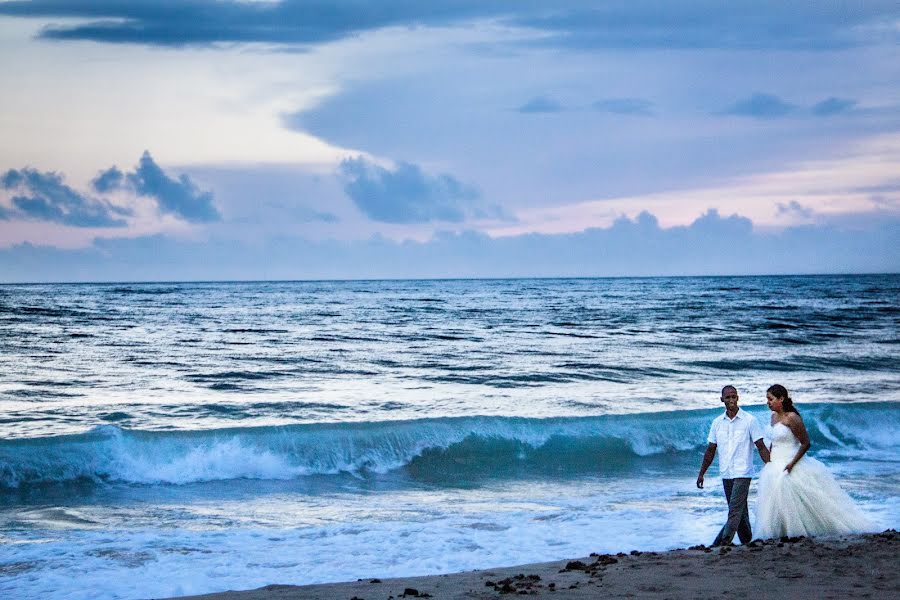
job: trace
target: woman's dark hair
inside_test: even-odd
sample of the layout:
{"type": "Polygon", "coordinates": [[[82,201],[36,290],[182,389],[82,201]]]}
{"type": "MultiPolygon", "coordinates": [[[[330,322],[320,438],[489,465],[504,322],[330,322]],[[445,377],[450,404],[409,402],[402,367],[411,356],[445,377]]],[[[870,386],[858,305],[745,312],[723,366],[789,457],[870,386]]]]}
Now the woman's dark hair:
{"type": "Polygon", "coordinates": [[[767,389],[767,393],[769,393],[773,396],[782,400],[782,407],[785,412],[792,412],[799,415],[799,411],[794,407],[792,399],[789,397],[787,389],[783,386],[779,384],[774,384],[767,389]]]}

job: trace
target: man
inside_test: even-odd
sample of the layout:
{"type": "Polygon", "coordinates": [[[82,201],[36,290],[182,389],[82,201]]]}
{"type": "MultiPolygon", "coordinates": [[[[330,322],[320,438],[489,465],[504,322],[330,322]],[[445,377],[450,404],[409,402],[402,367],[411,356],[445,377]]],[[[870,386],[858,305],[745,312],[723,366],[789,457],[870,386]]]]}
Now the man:
{"type": "Polygon", "coordinates": [[[736,532],[743,545],[750,542],[752,537],[747,500],[753,468],[752,445],[755,445],[763,462],[769,462],[769,452],[764,443],[762,429],[754,417],[738,408],[738,392],[734,386],[728,385],[722,389],[721,400],[725,405],[725,414],[715,419],[711,425],[707,447],[696,483],[698,488],[703,488],[705,473],[711,464],[718,448],[721,447],[719,455],[719,468],[728,505],[728,519],[713,543],[713,546],[730,545],[736,532]]]}

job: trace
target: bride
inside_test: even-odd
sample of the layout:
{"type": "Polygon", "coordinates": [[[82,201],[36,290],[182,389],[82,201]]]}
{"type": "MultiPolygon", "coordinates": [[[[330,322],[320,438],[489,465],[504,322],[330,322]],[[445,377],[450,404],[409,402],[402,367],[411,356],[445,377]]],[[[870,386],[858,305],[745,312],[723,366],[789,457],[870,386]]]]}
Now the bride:
{"type": "Polygon", "coordinates": [[[758,480],[757,522],[753,529],[759,538],[773,538],[785,536],[802,536],[835,535],[872,531],[875,527],[840,487],[822,463],[805,455],[810,446],[807,430],[785,387],[777,384],[767,389],[767,403],[771,412],[771,461],[763,467],[758,480]]]}

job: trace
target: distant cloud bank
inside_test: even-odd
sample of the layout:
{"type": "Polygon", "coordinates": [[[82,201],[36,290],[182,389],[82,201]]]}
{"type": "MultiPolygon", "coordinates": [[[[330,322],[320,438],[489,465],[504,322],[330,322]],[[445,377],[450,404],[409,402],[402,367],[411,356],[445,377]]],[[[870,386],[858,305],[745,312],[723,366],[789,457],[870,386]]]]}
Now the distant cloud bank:
{"type": "Polygon", "coordinates": [[[130,239],[99,239],[88,249],[66,250],[24,243],[0,251],[0,276],[6,282],[43,281],[306,279],[481,277],[716,275],[812,273],[900,272],[900,218],[885,218],[862,234],[851,224],[794,227],[778,232],[757,232],[748,219],[735,215],[724,217],[712,210],[688,226],[661,229],[654,215],[643,213],[634,219],[620,218],[612,226],[563,235],[530,234],[496,239],[474,231],[445,232],[426,242],[395,242],[379,237],[354,242],[314,241],[300,237],[277,237],[260,244],[242,244],[233,240],[213,239],[200,243],[160,235],[130,239]]]}

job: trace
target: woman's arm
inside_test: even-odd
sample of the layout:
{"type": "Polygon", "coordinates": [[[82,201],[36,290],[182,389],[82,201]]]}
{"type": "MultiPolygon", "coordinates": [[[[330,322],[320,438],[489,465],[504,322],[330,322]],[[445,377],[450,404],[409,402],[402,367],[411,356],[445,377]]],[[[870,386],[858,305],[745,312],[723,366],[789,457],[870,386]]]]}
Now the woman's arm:
{"type": "Polygon", "coordinates": [[[808,434],[802,419],[797,413],[790,413],[787,419],[783,422],[790,429],[800,442],[800,447],[792,460],[786,465],[785,470],[789,473],[796,464],[805,454],[811,446],[808,434]]]}

